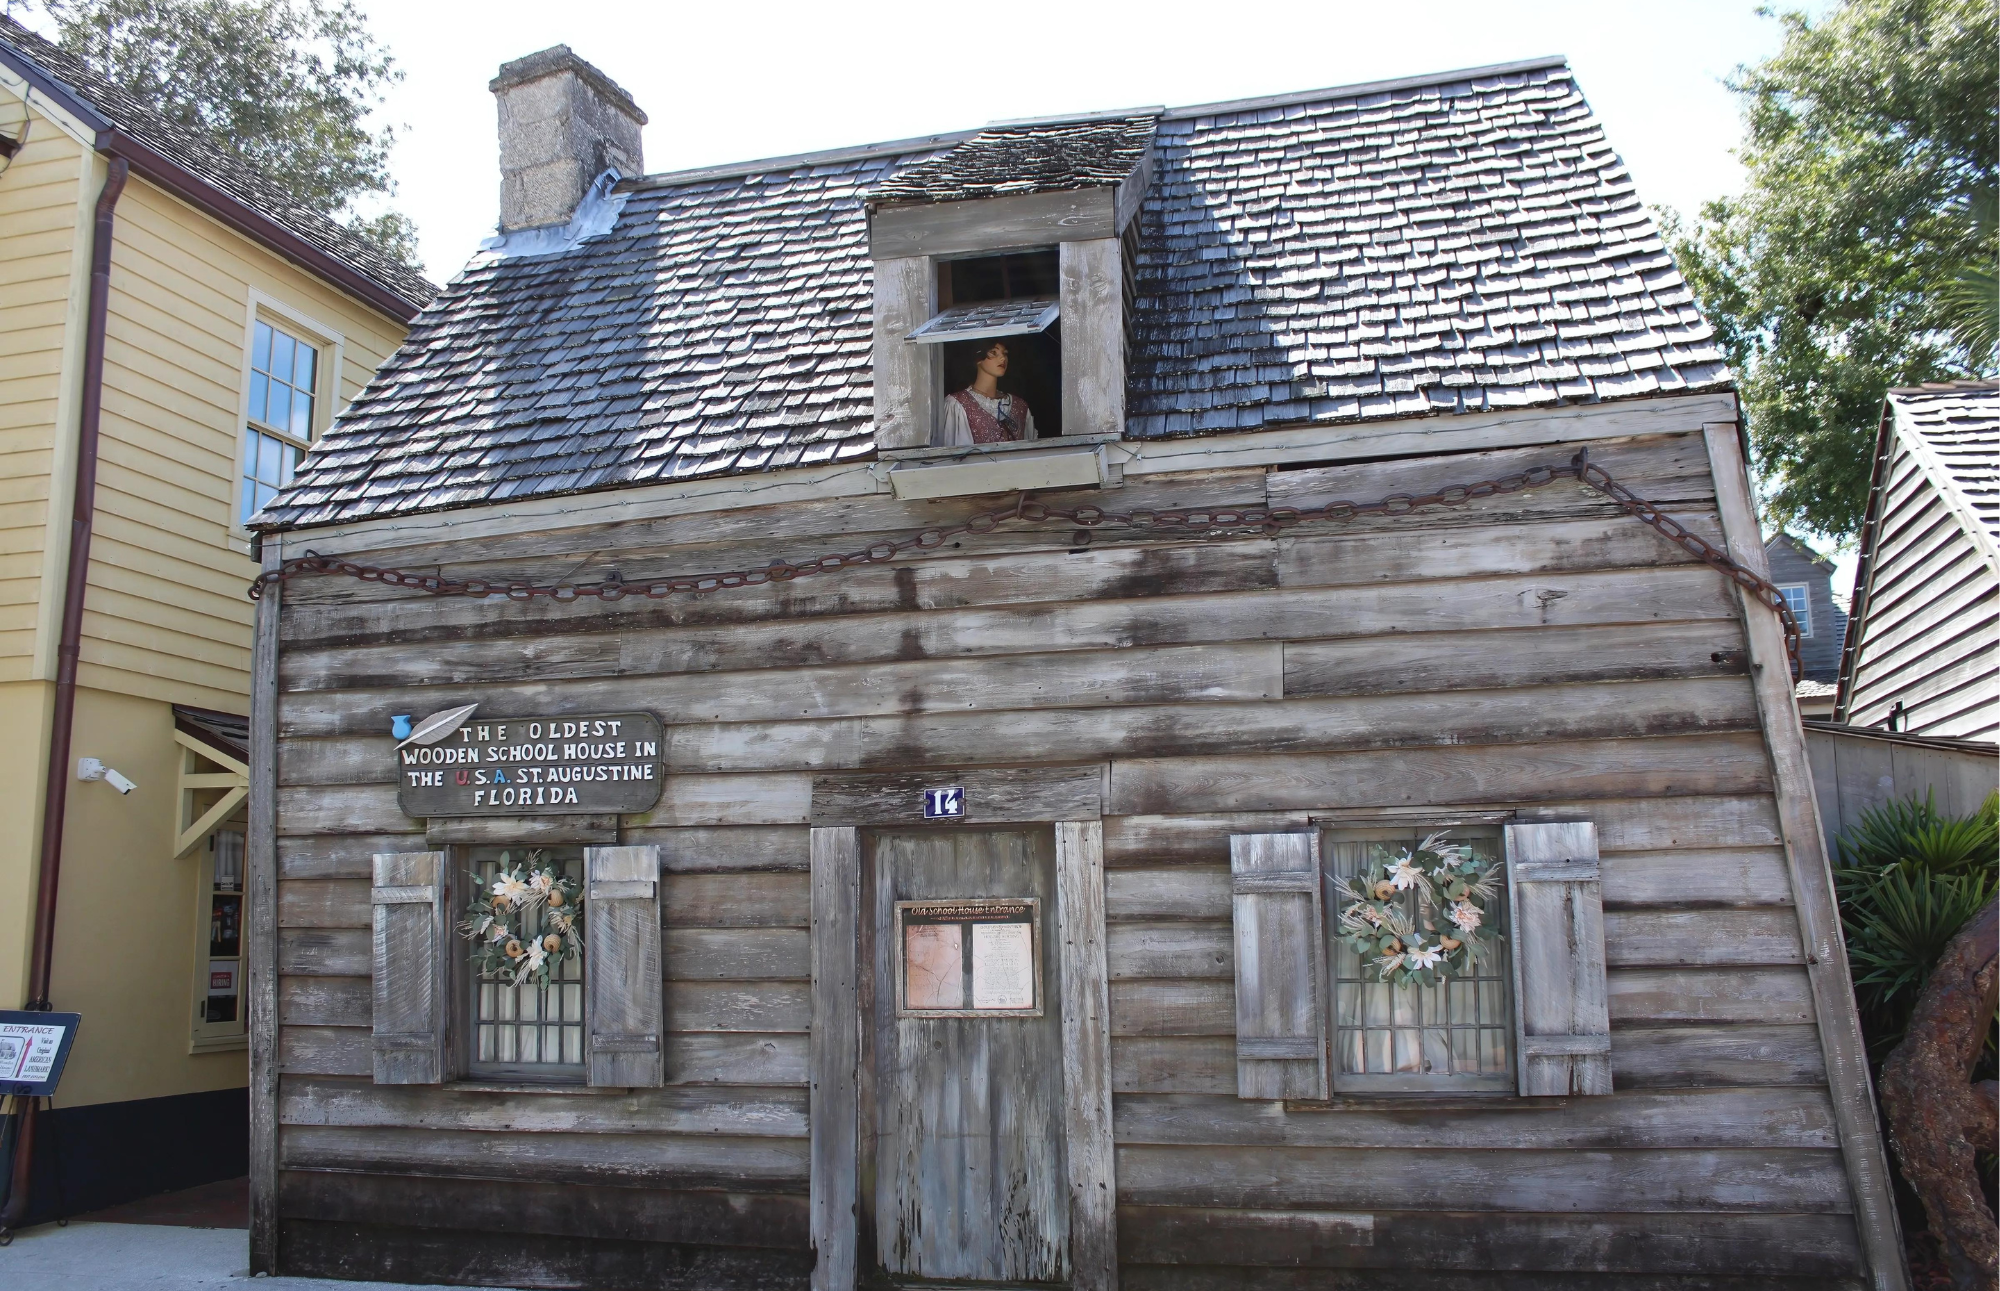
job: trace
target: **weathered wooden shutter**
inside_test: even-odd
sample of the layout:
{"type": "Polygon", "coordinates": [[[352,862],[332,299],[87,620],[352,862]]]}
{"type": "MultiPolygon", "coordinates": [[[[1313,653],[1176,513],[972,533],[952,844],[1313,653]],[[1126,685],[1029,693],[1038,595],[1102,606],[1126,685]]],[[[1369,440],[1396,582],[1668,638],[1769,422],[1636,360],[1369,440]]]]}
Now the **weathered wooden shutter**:
{"type": "Polygon", "coordinates": [[[445,853],[438,851],[373,855],[372,903],[373,1073],[375,1084],[438,1084],[445,1079],[449,1005],[447,966],[448,929],[445,908],[445,853]]]}
{"type": "Polygon", "coordinates": [[[663,1027],[663,978],[661,952],[660,850],[656,845],[586,848],[587,901],[585,934],[589,1084],[593,1086],[652,1087],[664,1085],[663,1027]]]}
{"type": "Polygon", "coordinates": [[[1236,1048],[1239,1098],[1317,1099],[1329,1096],[1324,1011],[1322,912],[1318,834],[1312,833],[1232,835],[1231,839],[1236,1007],[1236,1048]]]}
{"type": "Polygon", "coordinates": [[[1512,924],[1518,1083],[1522,1095],[1609,1094],[1612,1084],[1601,885],[1595,825],[1583,823],[1513,824],[1505,828],[1508,888],[1512,924]]]}

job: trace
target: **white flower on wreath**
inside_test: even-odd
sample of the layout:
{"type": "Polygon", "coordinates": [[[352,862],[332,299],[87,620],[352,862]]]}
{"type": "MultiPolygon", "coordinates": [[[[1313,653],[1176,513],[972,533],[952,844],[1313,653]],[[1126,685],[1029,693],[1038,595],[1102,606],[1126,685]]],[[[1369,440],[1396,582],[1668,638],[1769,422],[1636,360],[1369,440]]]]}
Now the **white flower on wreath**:
{"type": "Polygon", "coordinates": [[[530,893],[530,886],[514,875],[504,873],[495,877],[490,890],[495,897],[502,898],[512,905],[520,906],[530,893]]]}
{"type": "Polygon", "coordinates": [[[1436,965],[1444,957],[1440,947],[1428,946],[1419,943],[1410,947],[1405,953],[1405,957],[1414,969],[1427,969],[1436,965]]]}
{"type": "Polygon", "coordinates": [[[1453,905],[1449,913],[1450,920],[1463,931],[1470,932],[1480,927],[1483,919],[1481,911],[1476,907],[1465,901],[1459,901],[1453,905]]]}
{"type": "Polygon", "coordinates": [[[504,923],[496,921],[489,921],[492,925],[488,931],[489,940],[496,942],[503,940],[509,935],[508,930],[504,923]]]}
{"type": "Polygon", "coordinates": [[[1424,876],[1421,868],[1416,865],[1412,856],[1406,854],[1401,857],[1389,868],[1387,876],[1389,880],[1398,891],[1406,890],[1418,884],[1424,876]]]}
{"type": "Polygon", "coordinates": [[[524,974],[532,974],[540,969],[547,957],[547,953],[539,940],[527,944],[524,965],[524,974]]]}
{"type": "Polygon", "coordinates": [[[539,894],[545,895],[553,885],[554,877],[552,871],[536,871],[529,880],[529,887],[539,894]]]}

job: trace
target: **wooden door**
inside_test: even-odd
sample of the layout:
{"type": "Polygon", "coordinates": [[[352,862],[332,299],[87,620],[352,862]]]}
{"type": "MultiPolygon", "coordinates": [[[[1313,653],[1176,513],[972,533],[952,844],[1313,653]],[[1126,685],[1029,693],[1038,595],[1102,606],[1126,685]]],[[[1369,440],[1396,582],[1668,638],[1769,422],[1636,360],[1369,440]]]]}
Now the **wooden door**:
{"type": "Polygon", "coordinates": [[[1068,1203],[1063,1152],[1063,1073],[1052,834],[1045,826],[1001,831],[945,830],[874,835],[864,872],[867,948],[862,986],[867,1017],[861,1059],[861,1197],[870,1214],[864,1217],[864,1267],[892,1286],[953,1281],[1065,1285],[1069,1279],[1068,1203]],[[973,976],[998,961],[996,946],[1030,944],[1020,927],[1024,910],[1033,927],[1031,955],[1015,952],[1014,971],[1033,961],[1034,1008],[973,976]],[[928,983],[938,960],[924,946],[963,946],[966,986],[943,993],[905,983],[900,957],[914,944],[928,983]],[[962,943],[949,935],[955,917],[966,919],[962,943]],[[1012,921],[1013,927],[980,929],[982,920],[1012,921]]]}

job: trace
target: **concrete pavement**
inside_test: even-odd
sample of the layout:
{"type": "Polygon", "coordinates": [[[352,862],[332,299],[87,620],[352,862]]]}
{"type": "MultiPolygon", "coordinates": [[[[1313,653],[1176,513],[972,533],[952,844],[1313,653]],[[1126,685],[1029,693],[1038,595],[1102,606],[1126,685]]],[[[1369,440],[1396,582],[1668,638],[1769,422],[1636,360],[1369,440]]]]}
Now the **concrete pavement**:
{"type": "Polygon", "coordinates": [[[77,1221],[64,1228],[49,1223],[20,1232],[11,1246],[0,1248],[0,1286],[10,1291],[444,1291],[448,1289],[400,1284],[287,1277],[249,1277],[246,1232],[240,1228],[197,1228],[150,1224],[77,1221]]]}

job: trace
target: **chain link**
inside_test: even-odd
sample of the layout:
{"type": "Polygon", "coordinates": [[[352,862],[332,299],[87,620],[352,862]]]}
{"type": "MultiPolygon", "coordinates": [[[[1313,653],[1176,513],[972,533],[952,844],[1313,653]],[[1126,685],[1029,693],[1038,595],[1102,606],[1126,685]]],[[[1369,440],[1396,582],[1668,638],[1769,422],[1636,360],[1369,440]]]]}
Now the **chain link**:
{"type": "Polygon", "coordinates": [[[547,598],[562,604],[589,598],[612,602],[637,595],[653,599],[778,583],[893,560],[911,550],[935,550],[957,537],[997,532],[1002,524],[1060,522],[1083,531],[1107,527],[1172,534],[1200,534],[1219,539],[1273,536],[1302,524],[1347,521],[1366,515],[1401,517],[1427,508],[1459,506],[1476,499],[1544,487],[1559,480],[1574,479],[1603,494],[1687,552],[1720,571],[1780,617],[1794,674],[1798,673],[1800,636],[1797,622],[1778,587],[1634,493],[1589,459],[1584,449],[1568,465],[1539,465],[1517,473],[1419,494],[1393,494],[1373,502],[1334,501],[1315,507],[1231,507],[1117,512],[1090,505],[1065,508],[1044,503],[1023,492],[1007,506],[980,512],[955,525],[921,529],[898,538],[878,540],[856,551],[826,553],[804,562],[775,561],[761,568],[633,581],[565,582],[546,585],[495,580],[453,579],[355,563],[310,551],[260,575],[248,588],[250,599],[259,599],[266,587],[306,575],[340,575],[440,596],[501,597],[519,601],[547,598]]]}

